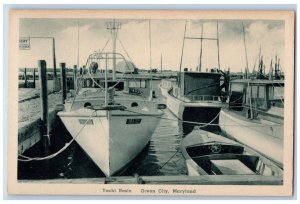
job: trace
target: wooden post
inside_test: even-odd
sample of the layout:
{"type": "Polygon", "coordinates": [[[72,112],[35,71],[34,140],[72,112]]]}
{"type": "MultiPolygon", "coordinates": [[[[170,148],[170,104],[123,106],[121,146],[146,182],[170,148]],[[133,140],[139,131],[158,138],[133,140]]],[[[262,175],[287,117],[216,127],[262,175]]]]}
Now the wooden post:
{"type": "Polygon", "coordinates": [[[34,67],[33,76],[33,88],[36,88],[36,71],[34,67]]]}
{"type": "Polygon", "coordinates": [[[41,132],[42,140],[44,145],[45,151],[45,155],[47,155],[49,151],[50,141],[48,125],[49,118],[48,113],[48,97],[47,82],[47,78],[46,61],[44,60],[39,60],[38,63],[39,74],[40,88],[41,111],[41,132]]]}
{"type": "Polygon", "coordinates": [[[27,76],[27,70],[25,67],[24,72],[24,88],[27,88],[28,87],[27,76]]]}
{"type": "Polygon", "coordinates": [[[73,72],[74,87],[74,90],[77,90],[77,65],[74,65],[73,72]]]}
{"type": "Polygon", "coordinates": [[[66,95],[67,93],[67,85],[66,76],[66,72],[65,63],[60,63],[61,71],[60,70],[61,78],[61,83],[62,99],[62,104],[65,104],[66,95]]]}

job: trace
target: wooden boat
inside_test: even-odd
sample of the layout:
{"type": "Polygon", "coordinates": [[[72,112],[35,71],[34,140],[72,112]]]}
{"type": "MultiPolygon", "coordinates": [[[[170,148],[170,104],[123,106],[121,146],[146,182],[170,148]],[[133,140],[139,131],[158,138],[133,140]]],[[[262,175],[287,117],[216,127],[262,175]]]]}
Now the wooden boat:
{"type": "MultiPolygon", "coordinates": [[[[109,75],[106,67],[105,78],[90,73],[85,76],[79,78],[79,85],[81,86],[74,97],[67,100],[63,111],[60,111],[58,114],[65,126],[76,141],[103,172],[107,177],[117,173],[121,170],[140,153],[150,140],[163,112],[159,110],[157,104],[141,95],[147,92],[141,86],[149,88],[147,79],[137,84],[137,87],[132,87],[134,83],[135,79],[114,80],[112,74],[109,75]]],[[[92,53],[88,60],[87,67],[96,65],[91,62],[97,62],[99,67],[105,67],[105,64],[102,66],[101,61],[107,61],[113,58],[111,53],[92,53]]],[[[114,53],[115,56],[125,59],[119,54],[114,53]]]]}
{"type": "Polygon", "coordinates": [[[195,129],[182,140],[180,147],[183,155],[186,161],[189,176],[208,175],[252,175],[275,176],[282,176],[283,170],[272,162],[266,158],[247,147],[241,144],[222,136],[198,129],[195,129]]]}
{"type": "MultiPolygon", "coordinates": [[[[161,90],[167,100],[167,105],[169,109],[175,116],[181,120],[203,123],[211,123],[218,124],[218,116],[222,107],[225,107],[227,97],[226,94],[222,94],[222,88],[225,88],[225,93],[227,89],[227,74],[221,71],[219,57],[218,58],[218,68],[206,69],[206,72],[201,70],[202,52],[202,41],[207,39],[202,37],[200,38],[196,38],[186,37],[184,33],[181,61],[183,56],[184,45],[185,39],[192,39],[201,40],[200,48],[201,52],[199,60],[199,65],[195,71],[190,71],[186,67],[183,72],[180,67],[176,82],[166,80],[162,80],[161,86],[161,90]],[[221,76],[224,75],[224,84],[221,83],[221,76]]],[[[186,134],[193,130],[193,125],[189,124],[183,123],[183,130],[186,134]]],[[[211,40],[215,40],[217,43],[218,55],[219,55],[219,39],[218,38],[208,38],[211,40]]],[[[218,35],[218,22],[217,24],[217,37],[218,35]]]]}
{"type": "Polygon", "coordinates": [[[283,155],[284,125],[284,81],[280,80],[240,79],[242,80],[232,80],[230,83],[230,99],[228,107],[221,110],[219,120],[219,126],[224,134],[248,146],[269,158],[283,168],[283,155]],[[265,148],[270,145],[273,148],[265,148]]]}

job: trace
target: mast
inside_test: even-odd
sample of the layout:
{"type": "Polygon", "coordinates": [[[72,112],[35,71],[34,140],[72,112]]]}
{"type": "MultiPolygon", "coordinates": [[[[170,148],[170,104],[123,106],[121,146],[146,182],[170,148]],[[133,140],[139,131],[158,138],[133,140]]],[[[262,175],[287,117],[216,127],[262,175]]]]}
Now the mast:
{"type": "Polygon", "coordinates": [[[242,24],[243,29],[244,45],[245,49],[246,63],[246,78],[248,82],[247,87],[249,89],[250,89],[248,92],[250,110],[250,119],[253,119],[252,101],[252,91],[249,83],[248,76],[248,63],[247,50],[245,36],[245,31],[243,21],[242,24]]]}
{"type": "Polygon", "coordinates": [[[149,61],[150,65],[149,63],[150,67],[150,74],[151,78],[150,85],[150,96],[149,100],[151,100],[153,96],[153,92],[152,81],[152,51],[151,53],[152,48],[151,43],[152,45],[151,40],[151,21],[149,18],[149,42],[150,54],[149,58],[150,57],[149,61]]]}
{"type": "Polygon", "coordinates": [[[113,57],[112,55],[113,61],[113,80],[116,80],[116,54],[115,56],[116,50],[116,41],[118,33],[118,31],[121,27],[121,24],[115,21],[115,20],[114,18],[113,22],[109,22],[107,25],[107,29],[111,30],[111,34],[113,43],[113,57]]]}
{"type": "Polygon", "coordinates": [[[78,46],[77,49],[78,47],[77,54],[77,69],[79,69],[79,19],[77,19],[78,29],[77,28],[78,34],[77,38],[78,42],[78,46]]]}
{"type": "Polygon", "coordinates": [[[245,54],[246,60],[246,77],[248,80],[248,70],[249,72],[248,65],[248,61],[247,50],[245,36],[245,31],[243,22],[242,21],[243,31],[243,35],[244,39],[243,37],[244,41],[245,54]]]}
{"type": "Polygon", "coordinates": [[[162,52],[161,54],[161,74],[162,72],[162,52]]]}
{"type": "Polygon", "coordinates": [[[218,19],[217,21],[217,42],[218,56],[218,68],[220,71],[220,59],[219,46],[219,38],[218,25],[218,19]]]}
{"type": "Polygon", "coordinates": [[[108,104],[108,84],[107,75],[108,61],[108,54],[106,54],[105,63],[105,106],[109,105],[108,104]]]}
{"type": "Polygon", "coordinates": [[[201,32],[200,47],[200,51],[199,66],[198,71],[201,72],[202,64],[202,47],[203,43],[202,45],[203,41],[203,21],[202,23],[201,28],[201,32]]]}
{"type": "Polygon", "coordinates": [[[182,65],[183,56],[184,46],[186,33],[187,21],[186,19],[185,23],[185,27],[183,39],[182,50],[180,64],[180,71],[181,73],[182,65]]]}

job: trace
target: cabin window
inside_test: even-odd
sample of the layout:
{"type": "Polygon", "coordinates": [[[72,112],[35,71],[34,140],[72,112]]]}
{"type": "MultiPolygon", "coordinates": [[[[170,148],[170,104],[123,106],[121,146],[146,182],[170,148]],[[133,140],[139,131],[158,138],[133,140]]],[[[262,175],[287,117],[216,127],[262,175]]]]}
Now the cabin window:
{"type": "Polygon", "coordinates": [[[89,87],[91,86],[91,81],[88,79],[87,78],[86,83],[87,81],[86,86],[89,87]]]}
{"type": "Polygon", "coordinates": [[[252,91],[251,96],[253,98],[257,98],[258,96],[258,86],[251,86],[252,91]]]}
{"type": "Polygon", "coordinates": [[[269,86],[268,88],[269,100],[273,100],[274,98],[274,90],[273,86],[269,86]]]}
{"type": "Polygon", "coordinates": [[[237,92],[241,92],[242,94],[243,90],[243,85],[241,84],[236,84],[232,83],[231,86],[231,91],[237,92]]]}
{"type": "Polygon", "coordinates": [[[284,87],[277,87],[269,86],[268,88],[269,100],[273,100],[284,99],[284,87]]]}
{"type": "Polygon", "coordinates": [[[274,87],[274,99],[284,99],[284,87],[274,87]]]}
{"type": "Polygon", "coordinates": [[[259,86],[259,89],[258,98],[263,99],[265,98],[265,86],[259,86]]]}
{"type": "Polygon", "coordinates": [[[129,81],[129,83],[128,87],[131,88],[146,88],[146,84],[145,80],[132,80],[134,81],[129,81]]]}

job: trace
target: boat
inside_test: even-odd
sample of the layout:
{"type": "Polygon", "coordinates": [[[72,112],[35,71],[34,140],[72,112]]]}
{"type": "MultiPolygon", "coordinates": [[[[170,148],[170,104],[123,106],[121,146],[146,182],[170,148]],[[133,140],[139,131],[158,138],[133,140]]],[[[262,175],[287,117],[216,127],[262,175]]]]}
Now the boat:
{"type": "Polygon", "coordinates": [[[223,95],[221,95],[221,74],[214,72],[182,72],[178,74],[178,81],[174,83],[174,81],[168,80],[163,80],[160,87],[163,95],[166,99],[168,108],[175,116],[181,120],[188,121],[203,123],[211,123],[212,121],[217,124],[218,122],[218,115],[222,107],[226,107],[226,97],[223,95]]]}
{"type": "Polygon", "coordinates": [[[228,107],[221,110],[219,120],[219,125],[223,133],[229,137],[233,138],[238,141],[249,146],[275,162],[283,168],[283,151],[284,129],[284,80],[242,79],[238,80],[232,80],[230,83],[230,99],[228,107]],[[265,148],[267,147],[273,147],[271,148],[265,148]]]}
{"type": "MultiPolygon", "coordinates": [[[[130,163],[144,148],[150,140],[163,112],[158,109],[157,103],[142,97],[141,94],[145,94],[141,86],[149,87],[149,80],[145,79],[135,87],[131,87],[134,79],[114,80],[107,75],[105,79],[95,76],[98,74],[91,74],[91,76],[86,76],[79,78],[79,83],[81,87],[75,96],[66,100],[64,110],[59,112],[58,115],[67,129],[75,140],[103,172],[107,177],[116,174],[130,163]]],[[[88,60],[91,65],[91,60],[95,61],[106,60],[111,57],[106,53],[93,53],[88,60]]]]}
{"type": "MultiPolygon", "coordinates": [[[[271,176],[282,177],[283,173],[282,169],[271,161],[248,147],[237,142],[219,135],[196,128],[182,140],[180,147],[182,154],[186,161],[186,164],[189,176],[210,175],[245,175],[245,179],[252,175],[271,176]]],[[[240,134],[244,134],[241,131],[240,134]]]]}
{"type": "MultiPolygon", "coordinates": [[[[182,121],[187,121],[208,124],[218,124],[218,118],[221,108],[226,106],[228,81],[229,71],[223,72],[220,67],[219,55],[219,45],[218,47],[218,68],[206,69],[206,72],[201,71],[202,49],[202,41],[207,39],[202,36],[199,38],[186,37],[184,32],[182,54],[183,56],[184,43],[185,39],[194,39],[201,40],[201,47],[199,65],[196,71],[191,71],[187,68],[184,68],[184,71],[181,71],[181,65],[176,81],[166,79],[162,80],[160,87],[162,94],[166,99],[168,108],[176,117],[182,121]],[[221,78],[224,79],[222,84],[221,78]]],[[[192,131],[194,126],[189,123],[182,123],[184,133],[186,134],[192,131]]],[[[218,38],[209,38],[209,40],[214,40],[219,44],[219,39],[218,38]]],[[[217,25],[217,37],[218,35],[218,23],[217,25]]],[[[203,26],[202,31],[203,33],[203,26]]]]}
{"type": "Polygon", "coordinates": [[[67,129],[75,140],[102,171],[108,177],[122,172],[145,147],[148,143],[163,113],[163,106],[152,100],[152,92],[149,88],[151,87],[151,78],[144,78],[136,79],[129,70],[135,67],[121,54],[115,52],[116,31],[119,27],[115,22],[111,25],[114,48],[113,52],[95,52],[90,54],[85,65],[86,69],[81,71],[82,75],[78,79],[78,88],[74,96],[65,101],[64,110],[59,112],[58,115],[67,129]]]}

